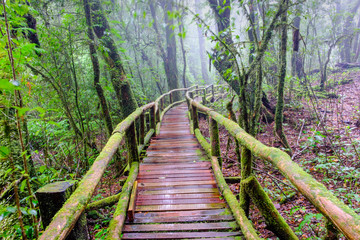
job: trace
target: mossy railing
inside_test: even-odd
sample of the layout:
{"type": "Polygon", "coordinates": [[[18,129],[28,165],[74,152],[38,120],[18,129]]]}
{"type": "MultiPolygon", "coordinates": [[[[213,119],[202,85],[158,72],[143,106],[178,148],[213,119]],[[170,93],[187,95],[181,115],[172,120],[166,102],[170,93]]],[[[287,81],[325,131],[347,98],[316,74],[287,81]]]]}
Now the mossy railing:
{"type": "MultiPolygon", "coordinates": [[[[266,146],[256,139],[247,133],[236,123],[209,108],[194,100],[193,95],[195,91],[188,91],[186,94],[193,130],[199,139],[204,148],[212,158],[213,169],[219,186],[246,238],[251,239],[257,238],[253,233],[251,225],[248,221],[244,213],[235,199],[233,200],[232,193],[228,191],[228,187],[223,177],[218,159],[220,157],[218,153],[219,143],[218,137],[212,137],[210,145],[202,136],[198,126],[198,119],[197,112],[200,111],[206,114],[210,119],[209,129],[211,137],[217,131],[217,124],[223,125],[232,136],[243,146],[250,150],[256,156],[271,163],[273,166],[277,167],[286,178],[329,220],[349,239],[360,239],[360,216],[354,211],[337,198],[322,184],[317,181],[294,162],[293,162],[288,154],[276,148],[266,146]]],[[[255,180],[250,177],[247,182],[241,183],[247,185],[249,196],[255,187],[247,184],[253,184],[255,180]]],[[[262,194],[257,191],[256,194],[262,194]]]]}
{"type": "Polygon", "coordinates": [[[128,157],[128,164],[130,168],[129,175],[122,189],[122,192],[114,197],[113,201],[119,201],[113,219],[110,223],[109,230],[108,239],[119,239],[124,221],[125,221],[127,207],[132,187],[137,176],[139,168],[139,153],[149,141],[152,135],[157,134],[155,126],[160,125],[162,108],[168,103],[169,107],[164,110],[170,109],[170,107],[179,103],[172,103],[172,94],[177,91],[187,91],[195,87],[189,88],[185,88],[173,90],[161,96],[155,101],[144,106],[138,108],[130,115],[119,124],[117,126],[103,149],[90,168],[80,182],[76,190],[53,218],[51,222],[40,237],[39,240],[45,240],[66,239],[70,232],[81,215],[85,211],[94,191],[111,159],[117,151],[124,137],[126,138],[128,157]],[[149,126],[148,132],[145,136],[145,125],[144,120],[146,111],[150,111],[151,120],[149,126]],[[136,136],[136,121],[140,120],[139,129],[139,142],[136,136]],[[170,98],[166,102],[166,97],[170,98]]]}

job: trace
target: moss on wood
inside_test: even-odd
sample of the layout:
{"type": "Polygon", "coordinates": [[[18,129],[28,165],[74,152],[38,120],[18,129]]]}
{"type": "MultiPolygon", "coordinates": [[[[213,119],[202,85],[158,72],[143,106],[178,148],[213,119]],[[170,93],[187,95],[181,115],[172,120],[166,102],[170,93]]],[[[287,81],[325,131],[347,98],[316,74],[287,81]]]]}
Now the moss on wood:
{"type": "Polygon", "coordinates": [[[211,144],[211,154],[212,156],[216,156],[218,159],[220,167],[222,167],[222,162],[220,148],[219,131],[217,122],[211,118],[208,120],[210,121],[209,124],[210,140],[211,144]]]}
{"type": "Polygon", "coordinates": [[[139,163],[137,162],[133,162],[131,166],[129,176],[122,189],[116,209],[114,213],[113,218],[110,222],[108,230],[108,234],[106,239],[109,240],[121,239],[121,234],[124,222],[125,222],[126,214],[129,202],[129,200],[132,188],[135,181],[137,177],[139,169],[139,163]]]}
{"type": "Polygon", "coordinates": [[[209,158],[210,156],[211,158],[211,146],[204,137],[201,133],[201,132],[198,128],[196,129],[195,130],[195,135],[198,141],[202,147],[205,151],[209,158]]]}
{"type": "Polygon", "coordinates": [[[287,240],[298,239],[294,233],[277,210],[273,204],[271,200],[263,189],[260,184],[254,176],[251,176],[246,179],[241,181],[241,184],[245,190],[251,198],[251,199],[260,211],[265,219],[266,224],[268,229],[275,233],[276,236],[283,240],[287,240]]]}
{"type": "Polygon", "coordinates": [[[231,191],[224,178],[216,157],[212,157],[211,160],[213,171],[219,188],[222,194],[227,202],[232,213],[236,221],[239,225],[246,239],[260,239],[257,234],[251,223],[247,218],[242,208],[240,208],[239,204],[236,198],[232,192],[231,191]]]}
{"type": "Polygon", "coordinates": [[[220,114],[196,102],[188,96],[190,96],[189,92],[187,92],[186,97],[192,106],[196,106],[201,111],[205,112],[220,124],[226,127],[229,133],[237,139],[241,145],[251,150],[253,154],[271,163],[280,170],[285,177],[311,202],[322,213],[333,222],[336,227],[349,239],[360,239],[360,216],[338,199],[322,184],[318,182],[314,179],[302,169],[296,163],[292,161],[288,154],[278,149],[266,146],[247,133],[236,123],[224,117],[220,114]]]}

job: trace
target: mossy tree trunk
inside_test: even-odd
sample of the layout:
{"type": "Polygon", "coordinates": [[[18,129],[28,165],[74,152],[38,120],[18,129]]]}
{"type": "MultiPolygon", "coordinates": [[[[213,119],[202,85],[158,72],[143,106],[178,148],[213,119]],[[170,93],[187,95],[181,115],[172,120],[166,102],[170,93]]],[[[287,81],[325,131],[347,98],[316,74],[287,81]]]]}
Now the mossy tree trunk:
{"type": "Polygon", "coordinates": [[[299,49],[301,41],[300,34],[300,26],[301,20],[300,15],[302,11],[302,7],[300,3],[296,8],[296,16],[293,21],[294,28],[293,33],[293,50],[291,60],[291,72],[292,77],[290,80],[290,98],[292,97],[292,93],[294,88],[294,77],[301,79],[303,78],[303,62],[301,54],[299,53],[299,49]]]}
{"type": "Polygon", "coordinates": [[[95,39],[92,28],[91,13],[90,7],[88,1],[89,0],[83,0],[84,10],[86,19],[86,23],[88,27],[87,31],[87,35],[89,39],[89,45],[90,55],[93,67],[94,77],[94,85],[101,105],[103,117],[105,122],[105,124],[107,131],[108,136],[110,136],[113,131],[112,121],[106,99],[104,93],[103,89],[99,81],[100,77],[100,71],[96,48],[94,43],[95,39]]]}
{"type": "MultiPolygon", "coordinates": [[[[218,39],[221,43],[222,47],[214,50],[214,54],[215,60],[214,65],[225,81],[228,82],[239,98],[240,104],[240,112],[239,125],[247,132],[253,135],[256,134],[263,93],[262,92],[262,79],[263,77],[261,64],[263,56],[267,50],[279,17],[287,10],[287,5],[285,5],[283,0],[279,2],[278,8],[270,22],[261,39],[258,39],[255,29],[254,16],[248,15],[252,30],[250,36],[254,41],[254,56],[249,57],[250,64],[248,68],[240,70],[239,65],[231,54],[225,54],[231,50],[231,46],[233,42],[231,38],[231,31],[227,31],[230,25],[230,1],[225,1],[207,0],[214,13],[220,35],[218,39]],[[255,86],[253,91],[249,91],[249,83],[250,79],[254,79],[251,84],[255,86]],[[228,74],[228,69],[232,69],[236,74],[228,74]],[[253,99],[249,102],[248,98],[253,99]]],[[[242,178],[246,178],[251,175],[252,153],[247,149],[243,147],[241,155],[241,170],[242,178]]],[[[240,189],[240,204],[248,215],[249,208],[249,198],[244,189],[240,189]]]]}
{"type": "Polygon", "coordinates": [[[115,91],[116,96],[119,102],[120,107],[121,111],[121,117],[124,119],[134,111],[135,111],[138,106],[128,80],[125,72],[124,67],[112,36],[110,26],[106,18],[106,16],[99,0],[91,0],[89,1],[91,8],[91,14],[93,25],[93,29],[96,35],[99,39],[104,48],[101,52],[110,72],[110,76],[112,85],[115,91]]]}
{"type": "MultiPolygon", "coordinates": [[[[111,81],[113,87],[115,91],[116,96],[119,102],[120,110],[120,114],[123,120],[124,119],[136,110],[138,106],[129,82],[126,75],[124,67],[114,41],[112,37],[111,32],[110,26],[107,20],[103,9],[99,0],[90,0],[89,3],[91,7],[91,17],[93,30],[103,46],[102,55],[109,69],[111,81]]],[[[131,151],[128,157],[132,158],[133,146],[133,141],[129,135],[127,134],[125,138],[127,149],[131,151]]],[[[119,174],[125,163],[117,162],[117,169],[119,174]]]]}
{"type": "MultiPolygon", "coordinates": [[[[275,134],[279,139],[284,147],[287,148],[288,153],[292,153],[291,149],[283,130],[283,120],[284,98],[284,90],[286,74],[287,62],[287,58],[286,60],[287,54],[287,11],[284,11],[281,17],[282,28],[281,29],[281,33],[280,50],[279,54],[280,66],[280,73],[278,82],[277,93],[277,102],[275,114],[275,123],[274,130],[275,134]]],[[[288,0],[284,0],[285,8],[288,4],[288,0]]]]}
{"type": "MultiPolygon", "coordinates": [[[[168,13],[171,13],[173,10],[173,5],[172,1],[167,1],[161,0],[161,5],[163,9],[164,17],[164,22],[166,26],[165,28],[166,46],[166,52],[162,43],[162,38],[158,27],[155,1],[149,1],[150,10],[152,17],[154,21],[153,23],[153,27],[155,31],[157,39],[157,44],[160,51],[161,58],[163,59],[164,67],[168,86],[169,90],[175,89],[179,88],[178,81],[178,73],[176,57],[176,45],[175,34],[172,28],[173,24],[174,24],[173,19],[168,16],[168,13]]],[[[178,101],[181,97],[177,91],[174,96],[174,101],[178,101]]]]}

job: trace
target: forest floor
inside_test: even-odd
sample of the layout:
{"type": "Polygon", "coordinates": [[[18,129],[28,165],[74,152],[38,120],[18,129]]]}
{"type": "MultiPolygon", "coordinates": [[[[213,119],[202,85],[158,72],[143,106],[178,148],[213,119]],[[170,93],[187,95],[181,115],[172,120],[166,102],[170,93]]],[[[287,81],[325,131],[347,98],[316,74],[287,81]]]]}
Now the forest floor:
{"type": "MultiPolygon", "coordinates": [[[[360,127],[359,121],[360,117],[360,72],[349,72],[344,74],[338,74],[330,76],[333,81],[333,87],[329,87],[325,92],[336,94],[337,98],[322,99],[313,97],[311,101],[306,97],[300,96],[298,100],[288,101],[284,113],[285,118],[284,131],[293,152],[292,159],[317,180],[321,182],[339,198],[358,213],[360,213],[360,184],[358,180],[360,176],[360,127]],[[341,86],[337,82],[347,82],[341,86]]],[[[259,180],[273,201],[275,206],[300,239],[318,239],[325,234],[325,220],[322,216],[309,201],[292,187],[290,182],[282,176],[280,172],[269,163],[256,158],[254,169],[259,180]]],[[[228,147],[229,136],[225,128],[220,127],[220,137],[222,156],[224,161],[223,172],[225,176],[240,176],[240,168],[236,157],[234,140],[230,137],[230,147],[228,147]]],[[[273,133],[274,123],[263,123],[262,122],[260,133],[255,137],[266,145],[281,148],[281,144],[276,140],[273,133]]],[[[265,222],[263,218],[255,207],[251,206],[251,219],[263,238],[276,239],[273,233],[267,230],[265,222]]],[[[209,138],[207,120],[200,120],[200,127],[204,136],[209,138]]],[[[239,183],[229,185],[235,194],[239,193],[239,183]]],[[[316,95],[319,93],[309,90],[316,95]]]]}
{"type": "MultiPolygon", "coordinates": [[[[360,117],[360,72],[349,72],[345,74],[338,74],[330,76],[333,87],[326,89],[327,93],[331,92],[338,96],[337,98],[320,99],[312,97],[310,102],[309,97],[292,95],[295,100],[286,99],[287,103],[284,113],[285,118],[284,129],[293,152],[293,160],[316,179],[321,182],[338,197],[358,213],[360,213],[360,190],[358,180],[360,176],[360,124],[356,122],[360,117]],[[349,82],[340,86],[337,82],[344,81],[349,82]]],[[[260,159],[255,159],[254,170],[258,179],[269,195],[278,210],[300,239],[318,239],[325,234],[325,221],[323,217],[308,200],[293,188],[288,180],[283,177],[279,171],[270,164],[260,159]]],[[[224,176],[240,176],[239,164],[236,158],[234,142],[224,127],[220,127],[220,138],[223,161],[223,170],[224,176]]],[[[89,226],[93,239],[101,239],[105,235],[107,226],[115,207],[101,209],[97,214],[88,216],[89,226]]],[[[114,178],[115,172],[114,168],[109,166],[94,195],[96,200],[118,193],[122,189],[119,185],[120,178],[114,178]]],[[[282,148],[280,143],[275,139],[273,133],[274,123],[268,123],[262,122],[260,132],[256,138],[266,145],[282,148]]],[[[251,219],[262,238],[271,239],[276,239],[273,233],[267,230],[265,222],[263,218],[255,207],[251,206],[251,219]]],[[[204,136],[209,139],[207,120],[201,119],[200,128],[204,136]]],[[[225,106],[228,100],[224,100],[219,106],[212,106],[226,115],[225,106]]],[[[234,194],[239,194],[239,183],[229,185],[234,194]]],[[[236,110],[236,103],[233,108],[236,110]]]]}

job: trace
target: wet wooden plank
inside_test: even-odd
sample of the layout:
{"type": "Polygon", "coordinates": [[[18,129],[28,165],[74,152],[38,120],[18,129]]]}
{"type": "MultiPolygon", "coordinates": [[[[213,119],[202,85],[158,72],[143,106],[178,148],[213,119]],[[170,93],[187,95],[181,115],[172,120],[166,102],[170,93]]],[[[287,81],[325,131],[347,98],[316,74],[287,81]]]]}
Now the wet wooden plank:
{"type": "Polygon", "coordinates": [[[229,221],[234,220],[233,216],[231,215],[198,215],[194,216],[177,216],[157,217],[151,217],[139,218],[139,217],[134,219],[133,223],[139,224],[152,223],[174,223],[179,222],[177,223],[184,222],[204,222],[225,221],[229,221]]]}
{"type": "Polygon", "coordinates": [[[175,186],[151,187],[139,188],[139,191],[157,191],[164,190],[162,191],[168,190],[172,190],[187,189],[191,189],[196,188],[200,189],[205,188],[215,188],[218,186],[215,184],[211,185],[185,185],[175,186]]]}
{"type": "Polygon", "coordinates": [[[160,164],[152,163],[154,164],[148,163],[143,163],[141,164],[139,169],[141,170],[158,169],[162,169],[185,168],[200,168],[198,169],[205,168],[210,169],[211,167],[211,163],[209,162],[192,162],[188,163],[166,163],[160,164]]]}
{"type": "Polygon", "coordinates": [[[198,216],[217,215],[230,215],[230,210],[228,209],[210,209],[206,210],[198,210],[182,211],[178,211],[158,212],[143,212],[135,213],[135,218],[139,218],[158,217],[181,217],[198,216]]]}
{"type": "Polygon", "coordinates": [[[122,239],[181,239],[188,238],[188,239],[212,237],[212,238],[217,237],[241,236],[242,235],[238,232],[168,232],[164,233],[124,233],[122,239]]]}
{"type": "Polygon", "coordinates": [[[216,184],[215,180],[210,180],[208,181],[196,181],[172,182],[166,182],[148,183],[139,183],[138,186],[139,188],[154,187],[159,187],[164,186],[168,187],[179,186],[196,185],[212,185],[216,184]]]}
{"type": "Polygon", "coordinates": [[[203,204],[212,203],[224,203],[224,200],[223,200],[219,198],[207,198],[203,199],[175,199],[161,200],[157,200],[141,199],[137,201],[136,200],[136,205],[160,205],[164,204],[169,205],[188,204],[198,204],[205,203],[203,204]]]}
{"type": "Polygon", "coordinates": [[[171,158],[165,159],[167,158],[155,158],[157,157],[147,158],[149,157],[144,158],[143,162],[146,163],[170,163],[168,164],[175,163],[183,163],[200,162],[209,162],[209,159],[205,158],[205,156],[202,158],[197,157],[193,158],[171,158]]]}
{"type": "Polygon", "coordinates": [[[182,178],[195,177],[212,176],[212,173],[204,173],[186,174],[161,174],[147,175],[145,172],[144,174],[140,174],[138,175],[138,179],[157,179],[174,178],[182,178]]]}
{"type": "Polygon", "coordinates": [[[194,199],[201,198],[199,199],[212,198],[219,198],[220,196],[221,195],[217,192],[215,193],[199,193],[181,194],[168,194],[150,195],[143,195],[139,194],[137,198],[138,200],[149,199],[190,199],[194,199]]]}
{"type": "Polygon", "coordinates": [[[145,191],[141,191],[141,194],[144,195],[160,195],[173,194],[192,193],[218,193],[218,189],[216,188],[192,188],[190,189],[179,189],[165,190],[145,191]]]}
{"type": "Polygon", "coordinates": [[[129,205],[127,213],[128,218],[131,223],[134,219],[136,205],[137,189],[138,183],[139,182],[135,181],[133,186],[130,198],[129,205]]]}
{"type": "Polygon", "coordinates": [[[215,177],[211,175],[208,176],[198,177],[179,178],[175,178],[161,177],[156,178],[142,179],[138,179],[138,182],[145,183],[157,182],[161,181],[170,182],[176,182],[193,181],[202,181],[211,180],[215,180],[215,177]]]}
{"type": "Polygon", "coordinates": [[[156,224],[134,225],[126,225],[123,230],[123,232],[134,232],[165,231],[182,231],[205,230],[236,230],[238,227],[236,223],[237,222],[215,222],[211,223],[192,223],[170,224],[156,224]]]}
{"type": "Polygon", "coordinates": [[[149,151],[161,149],[167,150],[178,149],[183,150],[185,148],[198,149],[199,147],[199,145],[195,143],[182,143],[178,144],[159,144],[155,145],[155,144],[148,147],[147,151],[149,151]]]}
{"type": "Polygon", "coordinates": [[[147,211],[145,212],[156,211],[183,211],[192,210],[211,209],[218,209],[225,208],[227,205],[224,203],[211,203],[207,204],[189,204],[169,205],[146,205],[136,206],[136,211],[138,212],[142,212],[147,211]]]}
{"type": "Polygon", "coordinates": [[[178,151],[180,152],[172,151],[151,151],[147,152],[147,156],[161,155],[163,157],[176,157],[180,154],[178,153],[181,152],[181,155],[184,156],[197,156],[201,155],[198,151],[192,150],[190,151],[183,151],[185,152],[178,151]]]}
{"type": "Polygon", "coordinates": [[[212,170],[207,170],[209,169],[203,170],[197,170],[199,169],[189,170],[186,169],[182,170],[175,170],[165,169],[163,170],[144,170],[139,172],[139,174],[154,175],[165,174],[163,175],[174,174],[195,174],[208,173],[212,173],[212,170]]]}

